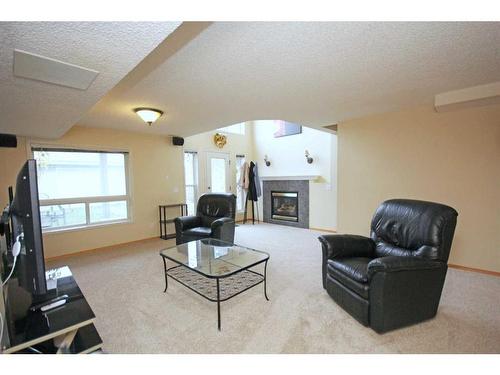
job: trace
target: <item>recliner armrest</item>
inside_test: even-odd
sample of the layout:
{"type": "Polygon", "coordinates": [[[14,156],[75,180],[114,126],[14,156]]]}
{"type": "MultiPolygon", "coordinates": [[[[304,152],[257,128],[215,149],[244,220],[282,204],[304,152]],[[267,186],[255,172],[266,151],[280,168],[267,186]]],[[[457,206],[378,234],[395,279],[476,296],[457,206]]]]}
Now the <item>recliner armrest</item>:
{"type": "Polygon", "coordinates": [[[227,217],[223,217],[213,221],[211,225],[212,237],[223,241],[232,243],[234,242],[235,224],[235,220],[231,218],[227,217]]]}
{"type": "Polygon", "coordinates": [[[446,264],[435,260],[430,260],[416,257],[400,256],[390,256],[386,257],[377,258],[369,262],[367,270],[369,281],[376,272],[392,272],[416,270],[438,269],[439,268],[447,267],[446,264]]]}
{"type": "Polygon", "coordinates": [[[181,233],[183,231],[193,228],[201,226],[202,222],[201,217],[195,216],[182,216],[180,217],[176,217],[174,220],[175,227],[177,233],[181,233]]]}
{"type": "Polygon", "coordinates": [[[373,240],[367,237],[356,235],[323,235],[318,238],[321,243],[323,248],[324,262],[329,259],[343,257],[369,257],[373,256],[375,248],[375,244],[373,240]]]}
{"type": "Polygon", "coordinates": [[[375,244],[373,240],[367,237],[355,235],[323,235],[318,238],[322,245],[322,249],[323,253],[322,258],[322,271],[323,287],[326,288],[327,263],[328,259],[344,257],[372,257],[375,250],[375,244]]]}
{"type": "Polygon", "coordinates": [[[217,228],[226,224],[234,224],[235,222],[235,220],[231,218],[227,217],[223,217],[213,221],[211,225],[212,232],[217,229],[217,228]]]}

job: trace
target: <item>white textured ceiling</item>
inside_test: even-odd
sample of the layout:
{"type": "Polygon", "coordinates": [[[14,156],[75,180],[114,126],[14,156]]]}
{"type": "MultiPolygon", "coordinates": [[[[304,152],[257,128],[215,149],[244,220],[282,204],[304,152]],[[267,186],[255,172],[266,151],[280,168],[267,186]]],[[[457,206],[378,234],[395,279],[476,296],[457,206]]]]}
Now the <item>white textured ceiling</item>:
{"type": "Polygon", "coordinates": [[[365,115],[395,110],[417,105],[432,104],[434,95],[442,92],[500,80],[500,23],[477,23],[465,22],[443,23],[311,23],[218,22],[211,24],[183,24],[82,119],[81,124],[85,126],[114,128],[185,136],[248,120],[265,119],[282,119],[314,127],[318,127],[365,115]],[[152,106],[166,113],[149,128],[131,109],[140,106],[152,106]]]}
{"type": "Polygon", "coordinates": [[[5,23],[0,23],[0,132],[47,138],[59,137],[74,124],[185,136],[248,120],[269,119],[282,119],[314,127],[321,127],[352,118],[425,104],[432,105],[435,94],[500,80],[500,23],[455,22],[451,23],[384,23],[292,22],[284,23],[248,22],[182,23],[133,23],[80,22],[64,23],[5,23]],[[99,71],[97,80],[85,91],[14,77],[12,73],[12,58],[14,47],[99,71]],[[146,105],[163,110],[165,114],[149,128],[132,110],[146,105]]]}
{"type": "Polygon", "coordinates": [[[0,133],[11,133],[24,136],[58,138],[79,121],[82,116],[176,28],[181,22],[0,22],[0,133]],[[99,75],[87,90],[80,90],[13,76],[13,63],[14,49],[19,49],[99,71],[99,75]]]}

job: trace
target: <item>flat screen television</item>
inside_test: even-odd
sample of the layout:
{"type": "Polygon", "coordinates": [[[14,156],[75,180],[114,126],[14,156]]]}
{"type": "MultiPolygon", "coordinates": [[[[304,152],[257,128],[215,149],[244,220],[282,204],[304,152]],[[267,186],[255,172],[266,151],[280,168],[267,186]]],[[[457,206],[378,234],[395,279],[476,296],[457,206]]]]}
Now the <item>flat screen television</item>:
{"type": "Polygon", "coordinates": [[[47,287],[45,275],[45,268],[43,242],[40,216],[38,190],[36,160],[30,159],[24,164],[17,177],[15,190],[15,194],[9,208],[9,213],[12,225],[12,238],[14,242],[19,237],[21,244],[21,251],[17,260],[16,270],[18,277],[18,282],[21,287],[34,295],[41,295],[47,293],[47,287]]]}

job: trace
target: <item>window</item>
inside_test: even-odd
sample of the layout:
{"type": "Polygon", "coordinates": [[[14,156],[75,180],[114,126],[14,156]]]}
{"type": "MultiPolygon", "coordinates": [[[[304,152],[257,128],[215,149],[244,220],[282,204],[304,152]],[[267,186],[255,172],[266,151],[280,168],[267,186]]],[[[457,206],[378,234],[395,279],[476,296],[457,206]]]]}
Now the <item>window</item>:
{"type": "Polygon", "coordinates": [[[185,190],[186,202],[188,210],[188,215],[195,215],[196,211],[196,206],[198,191],[198,161],[197,152],[185,151],[184,154],[185,185],[185,190]]]}
{"type": "Polygon", "coordinates": [[[129,219],[129,206],[130,200],[127,181],[128,152],[112,152],[60,149],[32,147],[33,157],[37,160],[38,184],[42,230],[47,231],[121,222],[129,219]]]}
{"type": "Polygon", "coordinates": [[[237,211],[243,211],[244,207],[244,202],[245,196],[243,188],[239,185],[239,183],[241,176],[241,168],[242,166],[245,162],[245,156],[243,155],[236,155],[236,183],[237,191],[236,189],[237,203],[237,211]]]}
{"type": "Polygon", "coordinates": [[[244,123],[239,123],[225,127],[217,129],[219,131],[224,133],[228,133],[241,135],[245,135],[245,123],[243,122],[244,123]]]}

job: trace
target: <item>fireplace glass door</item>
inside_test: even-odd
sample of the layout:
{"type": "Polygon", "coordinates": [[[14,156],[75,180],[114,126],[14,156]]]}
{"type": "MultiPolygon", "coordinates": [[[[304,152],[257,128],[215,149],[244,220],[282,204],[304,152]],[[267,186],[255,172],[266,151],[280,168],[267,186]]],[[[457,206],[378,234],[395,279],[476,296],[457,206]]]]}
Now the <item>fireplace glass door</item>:
{"type": "Polygon", "coordinates": [[[272,213],[272,219],[289,221],[298,222],[298,192],[287,192],[271,191],[272,213]]]}

